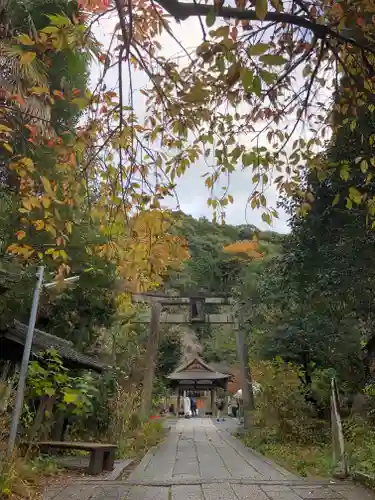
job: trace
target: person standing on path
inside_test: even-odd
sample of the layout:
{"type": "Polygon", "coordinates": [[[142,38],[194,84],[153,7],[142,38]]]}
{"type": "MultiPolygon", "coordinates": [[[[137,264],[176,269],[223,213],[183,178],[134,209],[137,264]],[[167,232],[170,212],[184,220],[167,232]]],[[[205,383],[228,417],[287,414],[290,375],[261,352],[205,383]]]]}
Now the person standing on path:
{"type": "Polygon", "coordinates": [[[196,410],[197,408],[196,399],[194,395],[192,395],[191,398],[191,406],[192,416],[196,416],[196,410]]]}
{"type": "MultiPolygon", "coordinates": [[[[217,413],[217,422],[219,422],[221,417],[221,412],[223,411],[224,407],[224,401],[221,399],[217,399],[216,403],[217,413]]],[[[222,418],[222,422],[223,421],[226,419],[222,418]]]]}

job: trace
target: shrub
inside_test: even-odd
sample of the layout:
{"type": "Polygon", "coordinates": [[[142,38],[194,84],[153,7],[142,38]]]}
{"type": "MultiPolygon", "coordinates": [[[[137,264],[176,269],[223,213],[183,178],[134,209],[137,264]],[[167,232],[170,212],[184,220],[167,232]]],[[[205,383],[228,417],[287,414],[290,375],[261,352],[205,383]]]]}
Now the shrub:
{"type": "Polygon", "coordinates": [[[144,454],[147,450],[160,442],[164,435],[164,429],[161,421],[154,420],[142,423],[138,417],[138,413],[140,405],[140,391],[129,392],[125,390],[117,383],[115,394],[109,405],[111,418],[108,430],[108,439],[112,442],[116,442],[118,446],[118,453],[119,457],[139,457],[144,454]]]}
{"type": "Polygon", "coordinates": [[[306,399],[299,371],[295,366],[279,361],[263,362],[254,369],[254,378],[261,384],[262,390],[257,398],[254,419],[254,424],[262,433],[262,429],[275,440],[286,440],[298,443],[314,443],[318,437],[321,441],[322,436],[326,437],[328,429],[326,423],[319,420],[313,407],[306,399]]]}
{"type": "Polygon", "coordinates": [[[371,426],[367,420],[360,417],[353,417],[343,421],[343,429],[346,445],[346,449],[349,459],[349,465],[352,470],[366,473],[372,475],[374,474],[375,466],[375,429],[371,426]]]}

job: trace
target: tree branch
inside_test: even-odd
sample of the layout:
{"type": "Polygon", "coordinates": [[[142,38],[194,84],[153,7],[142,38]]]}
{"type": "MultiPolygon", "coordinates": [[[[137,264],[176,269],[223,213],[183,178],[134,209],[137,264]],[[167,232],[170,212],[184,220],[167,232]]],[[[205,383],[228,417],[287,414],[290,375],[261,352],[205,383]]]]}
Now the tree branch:
{"type": "MultiPolygon", "coordinates": [[[[346,36],[333,30],[330,26],[322,25],[312,21],[311,19],[294,14],[283,12],[268,12],[263,22],[273,22],[292,25],[307,29],[313,33],[317,38],[322,39],[333,38],[343,43],[347,43],[365,50],[375,53],[375,50],[367,44],[346,36]]],[[[205,16],[213,10],[213,5],[200,4],[194,3],[181,3],[175,0],[155,0],[171,15],[178,20],[184,20],[193,16],[205,16]]],[[[260,21],[255,10],[243,10],[238,8],[226,7],[222,7],[216,11],[216,15],[221,18],[255,21],[260,21]]]]}

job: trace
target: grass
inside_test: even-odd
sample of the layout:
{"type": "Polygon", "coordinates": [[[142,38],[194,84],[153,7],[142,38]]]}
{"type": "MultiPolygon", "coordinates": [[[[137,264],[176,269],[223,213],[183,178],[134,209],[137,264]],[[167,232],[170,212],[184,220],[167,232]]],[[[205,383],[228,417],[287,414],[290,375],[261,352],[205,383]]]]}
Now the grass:
{"type": "Polygon", "coordinates": [[[148,450],[157,445],[165,438],[165,429],[162,421],[158,420],[152,420],[139,425],[136,429],[130,430],[127,434],[123,435],[121,439],[118,443],[118,456],[122,458],[127,458],[140,459],[146,454],[148,450]]]}
{"type": "Polygon", "coordinates": [[[353,471],[360,472],[373,476],[375,472],[375,430],[373,426],[366,421],[357,418],[344,422],[344,432],[349,460],[349,466],[353,471]]]}
{"type": "Polygon", "coordinates": [[[283,442],[273,439],[268,440],[261,436],[253,432],[241,436],[242,441],[249,447],[254,449],[290,471],[295,473],[303,477],[325,478],[330,476],[333,471],[333,463],[331,450],[329,444],[315,444],[303,445],[286,441],[283,442]]]}
{"type": "MultiPolygon", "coordinates": [[[[334,470],[331,444],[322,438],[319,442],[319,435],[313,443],[301,444],[275,437],[271,430],[267,433],[263,428],[262,433],[256,430],[238,437],[249,447],[254,449],[290,471],[303,477],[320,478],[326,478],[331,476],[334,470]]],[[[344,431],[349,467],[350,471],[363,473],[374,476],[375,467],[375,429],[365,421],[350,419],[344,422],[344,431]]]]}
{"type": "Polygon", "coordinates": [[[0,499],[33,499],[38,498],[38,487],[43,479],[49,476],[57,474],[59,471],[57,464],[49,458],[38,457],[32,460],[14,455],[8,460],[4,455],[0,457],[0,499]]]}

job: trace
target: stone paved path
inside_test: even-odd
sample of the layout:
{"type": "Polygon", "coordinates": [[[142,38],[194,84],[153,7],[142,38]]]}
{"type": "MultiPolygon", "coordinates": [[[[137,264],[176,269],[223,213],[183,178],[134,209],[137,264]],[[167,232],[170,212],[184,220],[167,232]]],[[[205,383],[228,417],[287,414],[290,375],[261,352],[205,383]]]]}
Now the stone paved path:
{"type": "Polygon", "coordinates": [[[360,489],[350,483],[334,482],[309,482],[297,477],[247,448],[209,419],[181,419],[171,431],[167,439],[155,453],[148,453],[126,481],[82,481],[70,486],[46,492],[43,500],[226,500],[375,500],[375,496],[366,490],[360,489]]]}

